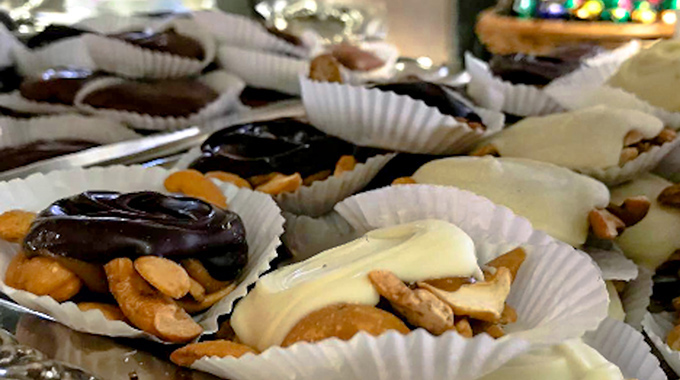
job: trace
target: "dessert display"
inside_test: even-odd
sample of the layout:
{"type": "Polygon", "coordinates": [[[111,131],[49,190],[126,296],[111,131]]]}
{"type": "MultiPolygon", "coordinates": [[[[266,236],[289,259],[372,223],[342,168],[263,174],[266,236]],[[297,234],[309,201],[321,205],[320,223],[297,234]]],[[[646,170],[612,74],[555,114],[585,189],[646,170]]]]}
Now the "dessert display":
{"type": "Polygon", "coordinates": [[[145,49],[166,53],[182,57],[199,60],[203,60],[205,52],[201,44],[193,38],[178,33],[171,28],[166,30],[158,32],[144,31],[127,32],[109,35],[109,37],[115,38],[145,49]]]}
{"type": "Polygon", "coordinates": [[[46,70],[39,78],[27,78],[20,85],[19,92],[23,98],[34,101],[39,102],[57,103],[67,105],[73,105],[76,95],[88,81],[92,80],[96,76],[89,69],[61,68],[46,70]]]}
{"type": "Polygon", "coordinates": [[[37,49],[54,43],[60,40],[79,36],[88,32],[82,29],[61,25],[56,25],[52,24],[47,26],[44,30],[30,37],[26,42],[26,46],[31,49],[37,49]]]}
{"type": "Polygon", "coordinates": [[[20,167],[39,161],[95,147],[100,144],[90,141],[74,139],[59,139],[57,140],[41,140],[21,145],[4,148],[0,148],[0,172],[20,167]]]}

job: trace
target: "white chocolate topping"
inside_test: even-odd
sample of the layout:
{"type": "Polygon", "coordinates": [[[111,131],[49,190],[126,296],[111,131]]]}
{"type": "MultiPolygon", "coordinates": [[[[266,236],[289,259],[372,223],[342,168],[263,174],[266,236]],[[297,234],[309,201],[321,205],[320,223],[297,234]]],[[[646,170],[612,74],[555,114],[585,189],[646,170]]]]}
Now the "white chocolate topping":
{"type": "Polygon", "coordinates": [[[637,263],[653,270],[664,262],[675,250],[680,249],[680,234],[678,230],[680,226],[680,209],[660,205],[656,200],[659,194],[667,187],[673,184],[660,177],[650,174],[644,174],[636,179],[621,186],[611,189],[612,201],[619,204],[629,197],[641,195],[646,195],[651,202],[650,210],[643,220],[637,224],[626,229],[617,239],[617,243],[628,257],[637,263]]]}
{"type": "Polygon", "coordinates": [[[598,106],[585,109],[539,117],[528,117],[495,136],[490,142],[496,147],[502,157],[521,157],[551,163],[573,169],[618,167],[625,136],[634,129],[639,132],[648,140],[658,135],[664,127],[661,120],[651,115],[638,111],[598,106]]]}
{"type": "Polygon", "coordinates": [[[611,281],[606,281],[606,284],[609,297],[609,304],[608,315],[609,317],[623,322],[625,319],[625,312],[623,308],[622,302],[618,293],[614,285],[611,281]]]}
{"type": "Polygon", "coordinates": [[[453,186],[476,193],[489,199],[495,203],[508,207],[517,214],[528,219],[536,229],[542,230],[554,237],[574,246],[581,246],[585,241],[589,230],[588,213],[594,208],[605,208],[609,202],[609,192],[605,185],[591,178],[555,165],[525,159],[488,157],[454,157],[432,161],[420,167],[412,177],[418,183],[453,186]]]}
{"type": "Polygon", "coordinates": [[[246,344],[262,351],[271,346],[281,344],[290,330],[309,313],[337,303],[376,305],[380,298],[367,277],[367,273],[376,269],[389,270],[406,283],[420,280],[458,276],[482,278],[481,270],[477,262],[473,240],[463,231],[453,224],[439,220],[423,220],[406,224],[371,231],[362,237],[344,245],[325,251],[302,262],[281,268],[261,278],[251,292],[236,306],[231,323],[239,339],[246,344]]]}

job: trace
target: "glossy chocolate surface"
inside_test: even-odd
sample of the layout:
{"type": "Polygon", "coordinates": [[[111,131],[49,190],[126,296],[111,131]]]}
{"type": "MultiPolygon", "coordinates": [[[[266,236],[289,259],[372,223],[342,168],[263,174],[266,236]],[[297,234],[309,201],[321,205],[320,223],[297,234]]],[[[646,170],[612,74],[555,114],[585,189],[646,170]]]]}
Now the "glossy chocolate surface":
{"type": "Polygon", "coordinates": [[[59,140],[41,140],[31,143],[13,147],[0,148],[0,172],[20,167],[39,161],[91,148],[100,145],[94,142],[72,139],[63,139],[59,140]]]}
{"type": "Polygon", "coordinates": [[[229,280],[235,278],[247,263],[247,251],[246,232],[242,221],[236,213],[218,208],[194,198],[169,196],[154,192],[140,192],[124,194],[104,191],[90,191],[72,197],[59,200],[41,212],[33,223],[24,241],[24,248],[27,253],[49,254],[68,257],[86,262],[102,264],[119,257],[134,258],[147,255],[160,256],[175,260],[194,258],[200,260],[212,275],[219,280],[229,280]]]}
{"type": "Polygon", "coordinates": [[[266,29],[271,34],[293,45],[297,46],[301,46],[303,45],[302,40],[298,37],[292,34],[277,29],[272,27],[266,29]]]}
{"type": "Polygon", "coordinates": [[[465,119],[470,122],[476,122],[481,123],[481,117],[469,107],[461,101],[455,96],[462,96],[456,94],[455,90],[447,86],[425,81],[407,81],[403,82],[378,85],[373,87],[384,91],[393,92],[400,95],[405,95],[417,100],[421,100],[431,107],[436,107],[442,114],[465,119]]]}
{"type": "Polygon", "coordinates": [[[359,148],[349,143],[321,132],[310,125],[295,119],[284,118],[234,126],[221,130],[211,135],[202,146],[202,155],[192,163],[191,167],[202,172],[215,171],[224,171],[234,173],[246,178],[255,175],[277,172],[288,174],[298,172],[304,177],[324,170],[333,169],[341,155],[354,155],[360,162],[368,157],[384,152],[376,149],[359,148]]]}
{"type": "Polygon", "coordinates": [[[61,25],[49,25],[41,32],[27,40],[26,45],[32,49],[46,46],[62,39],[78,36],[88,32],[84,30],[61,25]]]}
{"type": "Polygon", "coordinates": [[[537,56],[522,54],[521,53],[508,55],[494,56],[489,63],[492,73],[504,80],[516,84],[538,85],[540,86],[549,84],[551,81],[568,74],[580,68],[584,59],[591,57],[602,51],[602,48],[592,45],[577,45],[558,48],[545,56],[537,56]]]}
{"type": "Polygon", "coordinates": [[[94,77],[92,71],[86,69],[68,68],[47,69],[40,78],[26,79],[21,83],[20,90],[22,97],[33,101],[53,103],[69,105],[73,105],[76,94],[86,83],[94,77]]]}
{"type": "Polygon", "coordinates": [[[342,65],[351,70],[358,71],[369,71],[377,69],[385,65],[385,62],[377,56],[371,52],[352,45],[343,43],[333,48],[332,53],[333,57],[337,59],[342,65]]]}
{"type": "Polygon", "coordinates": [[[126,111],[155,116],[163,116],[178,117],[187,116],[197,112],[220,96],[211,88],[196,80],[182,79],[178,80],[168,80],[153,82],[127,82],[103,88],[93,92],[86,96],[83,102],[93,107],[126,111]]]}
{"type": "Polygon", "coordinates": [[[146,49],[167,53],[193,59],[202,60],[204,56],[204,50],[200,43],[194,39],[177,33],[172,29],[161,32],[149,32],[145,31],[137,32],[129,32],[111,35],[110,37],[121,39],[127,42],[146,49]]]}

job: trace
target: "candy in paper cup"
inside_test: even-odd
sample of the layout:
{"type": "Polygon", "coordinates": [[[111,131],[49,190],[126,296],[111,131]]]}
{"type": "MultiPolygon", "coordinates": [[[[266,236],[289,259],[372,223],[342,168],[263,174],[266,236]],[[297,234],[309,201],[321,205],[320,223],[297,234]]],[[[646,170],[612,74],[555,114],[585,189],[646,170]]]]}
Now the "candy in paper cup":
{"type": "Polygon", "coordinates": [[[119,78],[105,78],[91,81],[80,90],[75,99],[75,105],[82,112],[123,122],[135,128],[150,130],[174,130],[188,127],[194,125],[199,125],[223,115],[238,108],[240,103],[238,99],[245,85],[239,78],[223,71],[213,71],[197,79],[214,90],[219,94],[218,98],[206,105],[196,113],[183,117],[165,117],[111,109],[95,108],[83,102],[88,95],[96,91],[127,81],[119,78]]]}
{"type": "Polygon", "coordinates": [[[45,70],[61,67],[70,67],[93,70],[94,71],[97,67],[91,57],[87,46],[85,42],[85,36],[79,36],[67,38],[52,43],[46,46],[34,49],[30,49],[22,45],[18,45],[12,50],[16,58],[17,68],[21,75],[31,77],[39,77],[45,70]]]}
{"type": "Polygon", "coordinates": [[[666,362],[673,370],[676,374],[680,374],[680,351],[673,350],[666,342],[666,338],[668,334],[675,326],[674,322],[676,319],[675,313],[666,312],[655,314],[649,313],[645,314],[642,324],[644,332],[646,333],[654,345],[659,351],[666,362]]]}
{"type": "Polygon", "coordinates": [[[0,148],[4,148],[28,144],[39,140],[76,139],[104,144],[108,144],[142,137],[120,123],[110,120],[101,118],[84,116],[73,114],[38,117],[27,119],[16,119],[4,117],[0,117],[0,148]]]}
{"type": "Polygon", "coordinates": [[[172,28],[179,34],[192,38],[203,47],[203,60],[183,57],[164,52],[155,51],[136,46],[122,40],[95,34],[87,34],[82,37],[87,47],[90,56],[98,69],[130,78],[146,78],[163,79],[184,77],[198,74],[215,59],[216,47],[215,41],[209,33],[201,28],[198,24],[190,20],[177,19],[167,23],[158,28],[158,32],[172,28]]]}
{"type": "Polygon", "coordinates": [[[0,94],[0,106],[17,112],[31,114],[58,114],[79,112],[75,106],[55,103],[33,101],[25,98],[24,98],[18,89],[9,93],[0,94]]]}
{"type": "Polygon", "coordinates": [[[502,129],[504,119],[502,115],[487,110],[478,113],[487,127],[486,131],[473,129],[465,122],[457,121],[454,117],[442,114],[437,108],[428,106],[422,101],[407,96],[372,88],[341,84],[315,81],[301,75],[302,100],[310,122],[324,132],[360,146],[366,146],[419,154],[453,154],[465,152],[482,139],[502,129]],[[487,118],[494,114],[492,119],[487,118]]]}
{"type": "Polygon", "coordinates": [[[395,45],[384,42],[363,42],[358,45],[359,48],[371,52],[383,61],[384,65],[376,69],[365,72],[350,70],[341,65],[341,73],[345,83],[356,84],[360,84],[374,81],[378,82],[388,80],[394,76],[396,72],[395,65],[399,56],[399,51],[395,45]]]}
{"type": "Polygon", "coordinates": [[[666,376],[660,366],[659,361],[651,352],[650,348],[646,343],[642,334],[629,326],[613,319],[607,317],[596,330],[585,334],[582,341],[595,349],[608,360],[618,366],[626,379],[651,380],[665,380],[666,376]]]}
{"type": "Polygon", "coordinates": [[[680,182],[680,147],[676,147],[668,153],[661,161],[658,166],[654,169],[654,173],[663,177],[672,182],[676,183],[680,182]]]}
{"type": "Polygon", "coordinates": [[[98,16],[87,18],[80,21],[73,25],[74,28],[82,29],[101,34],[111,34],[136,31],[141,31],[147,29],[155,29],[172,19],[174,16],[157,18],[155,17],[129,16],[124,16],[113,13],[106,13],[98,16]]]}
{"type": "MultiPolygon", "coordinates": [[[[0,183],[0,212],[16,209],[31,211],[40,211],[56,200],[90,190],[105,190],[127,192],[147,190],[165,192],[163,182],[171,172],[160,168],[144,168],[140,166],[115,166],[106,168],[78,169],[31,175],[27,179],[0,183]]],[[[249,251],[249,262],[237,280],[238,285],[234,291],[211,308],[195,318],[207,333],[216,332],[218,327],[217,318],[221,315],[230,313],[236,300],[246,295],[249,286],[255,283],[259,277],[270,268],[270,262],[277,256],[276,249],[280,244],[279,236],[283,233],[284,220],[278,207],[267,195],[221,183],[220,188],[227,197],[230,209],[239,214],[245,225],[249,251]]],[[[122,322],[107,320],[99,310],[83,312],[72,302],[57,303],[52,297],[38,296],[25,291],[14,289],[0,282],[0,291],[21,305],[48,314],[61,323],[75,330],[93,334],[117,337],[142,337],[158,341],[158,339],[122,322]]],[[[20,249],[20,245],[0,241],[0,273],[4,274],[11,259],[20,249]]]]}
{"type": "MultiPolygon", "coordinates": [[[[364,163],[357,164],[353,170],[345,172],[339,176],[331,176],[325,180],[313,182],[310,186],[302,186],[295,192],[279,194],[273,197],[283,210],[295,214],[316,217],[329,213],[337,203],[365,187],[391,159],[395,157],[395,154],[385,154],[371,157],[364,163]]],[[[181,157],[175,166],[176,169],[187,169],[193,161],[199,157],[201,153],[200,148],[194,148],[181,157]]]]}
{"type": "Polygon", "coordinates": [[[349,242],[359,237],[357,233],[341,215],[333,211],[318,218],[284,212],[283,215],[286,221],[284,228],[285,231],[282,240],[287,248],[291,251],[294,261],[302,261],[319,253],[326,250],[349,242]]]}
{"type": "Polygon", "coordinates": [[[217,54],[218,63],[221,67],[243,79],[249,86],[273,90],[292,95],[300,95],[299,74],[309,72],[309,62],[304,59],[263,51],[259,51],[225,45],[220,47],[217,54]]]}
{"type": "Polygon", "coordinates": [[[201,11],[193,13],[193,19],[206,30],[210,32],[220,45],[236,46],[253,50],[264,51],[290,55],[300,57],[308,57],[311,51],[318,49],[319,39],[310,35],[303,35],[301,38],[304,46],[296,46],[268,32],[265,27],[253,20],[244,16],[218,11],[201,11]]]}

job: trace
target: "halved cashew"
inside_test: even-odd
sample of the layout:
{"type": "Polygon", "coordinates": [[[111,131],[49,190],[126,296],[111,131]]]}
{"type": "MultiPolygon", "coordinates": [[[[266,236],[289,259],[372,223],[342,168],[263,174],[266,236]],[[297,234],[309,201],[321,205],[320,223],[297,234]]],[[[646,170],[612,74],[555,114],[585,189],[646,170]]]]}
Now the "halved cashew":
{"type": "Polygon", "coordinates": [[[640,132],[637,130],[632,130],[628,132],[624,138],[624,147],[628,147],[636,144],[640,142],[644,139],[644,135],[640,132]]]}
{"type": "Polygon", "coordinates": [[[607,210],[622,221],[623,221],[626,227],[630,227],[636,224],[646,216],[652,204],[646,196],[638,196],[634,197],[628,198],[619,206],[611,203],[607,208],[607,210]]]}
{"type": "Polygon", "coordinates": [[[660,145],[675,140],[677,137],[677,132],[674,130],[670,128],[664,128],[660,133],[659,135],[654,138],[654,142],[659,144],[660,145]]]}
{"type": "Polygon", "coordinates": [[[194,362],[204,357],[210,357],[215,356],[223,358],[226,357],[233,357],[237,358],[248,353],[258,354],[254,349],[245,345],[225,340],[210,341],[190,344],[174,351],[170,356],[170,360],[177,365],[186,367],[190,367],[194,362]]]}
{"type": "Polygon", "coordinates": [[[331,170],[324,170],[311,175],[310,175],[305,178],[304,177],[303,184],[305,186],[309,186],[313,183],[317,181],[321,181],[326,179],[331,176],[332,172],[331,170]]]}
{"type": "Polygon", "coordinates": [[[468,338],[472,338],[474,334],[470,323],[468,319],[466,318],[459,318],[455,323],[455,328],[458,333],[462,336],[468,338]]]}
{"type": "Polygon", "coordinates": [[[49,296],[53,298],[58,302],[62,302],[68,300],[77,294],[81,289],[83,284],[76,274],[66,268],[53,259],[39,256],[28,258],[24,253],[20,252],[12,259],[7,269],[5,277],[5,283],[9,286],[18,289],[26,291],[39,296],[49,296]]]}
{"type": "Polygon", "coordinates": [[[201,262],[197,259],[186,259],[181,261],[181,266],[185,269],[189,276],[195,280],[204,288],[206,293],[212,293],[222,289],[230,285],[231,281],[220,281],[213,278],[201,262]]]}
{"type": "Polygon", "coordinates": [[[595,209],[589,212],[588,218],[591,228],[595,236],[601,239],[612,240],[618,236],[620,232],[622,232],[626,225],[623,221],[608,211],[603,209],[595,209]]]}
{"type": "Polygon", "coordinates": [[[383,270],[373,270],[368,275],[369,279],[379,294],[388,300],[394,309],[407,319],[409,323],[415,326],[424,328],[435,335],[440,335],[454,327],[454,316],[450,307],[428,291],[423,289],[412,290],[407,286],[395,275],[391,272],[383,270]]]}
{"type": "Polygon", "coordinates": [[[628,162],[633,160],[639,156],[639,152],[638,148],[634,147],[624,147],[621,152],[619,161],[619,165],[622,166],[628,162]]]}
{"type": "Polygon", "coordinates": [[[252,186],[254,188],[263,184],[269,181],[273,178],[278,175],[284,175],[281,173],[274,172],[270,173],[258,175],[257,175],[247,178],[248,181],[252,186]]]}
{"type": "Polygon", "coordinates": [[[140,275],[155,288],[164,294],[174,299],[178,299],[183,297],[189,292],[191,285],[189,276],[185,270],[178,264],[170,260],[161,257],[151,256],[138,257],[134,262],[135,268],[140,275]]]}
{"type": "Polygon", "coordinates": [[[513,283],[518,271],[526,258],[526,252],[522,247],[518,247],[502,255],[487,263],[486,266],[491,267],[498,269],[501,267],[504,267],[510,270],[513,283]]]}
{"type": "Polygon", "coordinates": [[[343,155],[336,164],[333,176],[337,177],[346,172],[353,171],[357,164],[357,161],[354,156],[348,155],[343,155]]]}
{"type": "Polygon", "coordinates": [[[657,198],[657,200],[660,204],[671,207],[680,208],[680,184],[675,184],[666,188],[661,192],[657,198]]]}
{"type": "Polygon", "coordinates": [[[469,154],[471,156],[484,156],[489,155],[497,157],[500,157],[500,153],[497,148],[497,147],[492,144],[489,144],[478,147],[469,154]]]}
{"type": "Polygon", "coordinates": [[[278,174],[268,181],[256,187],[255,190],[261,192],[266,193],[272,195],[277,195],[282,193],[291,192],[295,191],[302,186],[302,178],[299,173],[295,173],[288,176],[282,174],[278,174]]]}
{"type": "Polygon", "coordinates": [[[197,281],[193,278],[189,277],[190,282],[190,286],[189,293],[193,299],[200,302],[204,300],[206,292],[205,288],[197,281]]]}
{"type": "Polygon", "coordinates": [[[454,292],[447,292],[423,282],[419,282],[418,286],[428,290],[450,306],[455,315],[469,316],[471,318],[477,319],[494,323],[500,321],[506,300],[509,294],[512,280],[512,275],[509,269],[504,267],[499,267],[491,280],[461,286],[461,288],[454,292]]]}
{"type": "Polygon", "coordinates": [[[181,193],[191,197],[203,200],[219,207],[226,208],[227,204],[226,198],[222,191],[211,180],[207,178],[201,173],[192,169],[187,169],[170,174],[165,180],[164,185],[167,191],[174,193],[181,193]]]}
{"type": "Polygon", "coordinates": [[[324,54],[313,59],[310,64],[309,78],[317,81],[328,82],[343,83],[341,72],[341,64],[330,54],[324,54]]]}
{"type": "Polygon", "coordinates": [[[417,182],[411,177],[402,177],[395,179],[392,183],[392,185],[399,185],[412,184],[416,184],[417,182]]]}
{"type": "Polygon", "coordinates": [[[170,298],[162,294],[146,282],[135,270],[132,260],[125,258],[117,258],[105,265],[105,270],[109,284],[110,290],[124,314],[131,323],[142,330],[169,342],[182,343],[192,340],[202,333],[203,329],[180,307],[170,298]]]}
{"type": "Polygon", "coordinates": [[[28,233],[32,222],[33,222],[37,215],[36,213],[19,210],[11,210],[0,214],[0,239],[14,243],[20,243],[28,233]]]}
{"type": "Polygon", "coordinates": [[[232,284],[224,288],[212,293],[206,294],[204,296],[201,300],[182,299],[177,301],[180,306],[189,313],[193,314],[198,313],[207,309],[211,307],[223,298],[232,292],[236,287],[236,283],[232,283],[232,284]]]}
{"type": "Polygon", "coordinates": [[[219,180],[223,182],[227,182],[232,184],[238,187],[243,188],[252,189],[251,184],[245,179],[235,174],[222,171],[213,171],[205,174],[205,178],[214,178],[219,180]]]}
{"type": "Polygon", "coordinates": [[[125,321],[126,319],[124,315],[118,306],[104,303],[94,302],[82,302],[77,304],[78,308],[82,311],[97,310],[101,311],[105,318],[109,320],[118,321],[125,321]]]}

